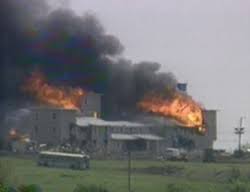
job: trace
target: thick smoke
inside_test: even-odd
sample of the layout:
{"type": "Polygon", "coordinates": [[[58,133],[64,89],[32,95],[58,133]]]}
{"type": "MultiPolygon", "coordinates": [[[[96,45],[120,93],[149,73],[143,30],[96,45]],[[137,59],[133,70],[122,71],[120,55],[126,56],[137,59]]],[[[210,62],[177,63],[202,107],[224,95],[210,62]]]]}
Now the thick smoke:
{"type": "MultiPolygon", "coordinates": [[[[154,91],[167,91],[167,88],[173,88],[176,83],[174,76],[170,73],[159,72],[160,68],[160,64],[153,62],[148,62],[134,63],[126,59],[121,59],[123,47],[119,40],[114,36],[107,34],[104,29],[94,15],[86,14],[81,17],[76,15],[71,11],[67,9],[51,11],[43,0],[1,0],[0,24],[1,28],[0,43],[0,56],[1,84],[0,86],[2,93],[0,100],[4,110],[17,108],[25,104],[30,99],[23,93],[20,88],[24,81],[30,74],[33,70],[40,70],[46,75],[51,83],[57,85],[67,85],[81,87],[85,89],[97,92],[103,94],[103,116],[107,118],[117,118],[121,116],[127,117],[129,114],[137,113],[136,104],[145,94],[154,91]]],[[[1,117],[5,116],[2,110],[1,117]]]]}
{"type": "MultiPolygon", "coordinates": [[[[27,47],[31,40],[26,33],[31,26],[35,27],[34,23],[36,23],[38,18],[41,18],[46,15],[47,7],[45,3],[39,0],[1,0],[0,5],[1,9],[0,14],[0,70],[0,114],[0,137],[6,134],[3,132],[6,130],[3,125],[4,119],[9,111],[17,109],[23,101],[22,95],[20,93],[19,87],[23,78],[25,77],[26,73],[25,69],[29,68],[29,62],[27,62],[29,55],[27,47]]],[[[1,140],[0,143],[1,146],[1,140]]]]}

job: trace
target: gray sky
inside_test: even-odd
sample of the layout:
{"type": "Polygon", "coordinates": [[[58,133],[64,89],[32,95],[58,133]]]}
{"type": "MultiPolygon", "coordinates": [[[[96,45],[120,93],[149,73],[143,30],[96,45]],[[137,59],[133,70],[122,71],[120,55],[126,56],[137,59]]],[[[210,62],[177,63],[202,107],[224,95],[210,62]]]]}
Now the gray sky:
{"type": "Polygon", "coordinates": [[[189,92],[195,99],[203,104],[207,109],[219,109],[218,118],[218,140],[215,146],[226,148],[232,148],[236,146],[237,139],[233,132],[233,128],[238,124],[240,116],[243,115],[247,117],[245,123],[247,128],[246,133],[243,137],[243,142],[250,142],[249,114],[250,110],[250,37],[250,1],[245,0],[69,0],[69,6],[79,14],[90,11],[96,14],[108,33],[117,36],[125,47],[124,56],[132,60],[137,61],[147,60],[156,61],[162,64],[162,71],[172,71],[180,81],[188,82],[189,86],[189,92]]]}

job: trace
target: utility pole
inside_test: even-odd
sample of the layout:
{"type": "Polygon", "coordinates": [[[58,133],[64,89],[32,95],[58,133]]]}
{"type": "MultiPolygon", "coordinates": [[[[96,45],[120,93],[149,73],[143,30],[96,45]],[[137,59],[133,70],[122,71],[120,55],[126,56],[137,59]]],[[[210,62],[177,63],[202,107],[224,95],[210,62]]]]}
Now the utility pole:
{"type": "Polygon", "coordinates": [[[241,136],[245,133],[244,130],[245,128],[243,126],[243,117],[241,117],[240,120],[240,126],[236,128],[235,129],[235,134],[238,135],[238,150],[240,154],[241,151],[241,136]]]}
{"type": "Polygon", "coordinates": [[[131,192],[131,152],[129,148],[128,151],[128,192],[131,192]]]}

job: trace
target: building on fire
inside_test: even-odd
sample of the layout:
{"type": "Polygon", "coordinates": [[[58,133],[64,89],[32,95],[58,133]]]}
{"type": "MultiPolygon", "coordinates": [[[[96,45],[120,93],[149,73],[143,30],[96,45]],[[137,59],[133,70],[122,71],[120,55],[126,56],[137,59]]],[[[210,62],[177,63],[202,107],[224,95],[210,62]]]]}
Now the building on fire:
{"type": "Polygon", "coordinates": [[[202,135],[196,133],[195,129],[184,127],[169,119],[158,117],[154,117],[149,115],[142,118],[137,118],[138,122],[122,121],[108,121],[101,119],[101,95],[93,93],[89,93],[83,102],[82,111],[64,109],[60,108],[39,106],[30,108],[31,113],[30,114],[28,120],[25,121],[25,130],[30,135],[30,139],[40,144],[47,144],[52,146],[56,146],[68,143],[73,146],[80,148],[92,155],[96,157],[116,157],[126,155],[126,140],[136,140],[140,149],[138,155],[145,157],[159,156],[164,153],[164,150],[168,147],[181,147],[189,146],[193,149],[200,149],[200,150],[213,147],[213,143],[216,139],[216,110],[208,110],[204,111],[206,132],[202,135]]]}

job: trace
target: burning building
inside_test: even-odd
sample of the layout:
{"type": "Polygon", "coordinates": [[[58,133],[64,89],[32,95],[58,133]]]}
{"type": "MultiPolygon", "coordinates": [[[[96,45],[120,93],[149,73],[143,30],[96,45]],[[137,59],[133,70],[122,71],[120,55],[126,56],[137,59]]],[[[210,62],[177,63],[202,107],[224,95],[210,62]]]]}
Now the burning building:
{"type": "Polygon", "coordinates": [[[6,27],[4,33],[0,38],[0,64],[2,75],[1,94],[0,103],[2,116],[7,116],[6,111],[14,110],[28,106],[31,111],[24,122],[17,124],[30,135],[31,139],[41,143],[56,145],[66,142],[71,142],[83,147],[90,146],[96,143],[96,147],[91,148],[96,150],[108,141],[107,151],[112,150],[116,147],[113,143],[118,142],[118,151],[123,149],[122,144],[124,138],[140,138],[145,141],[143,146],[149,151],[160,151],[160,143],[165,143],[165,146],[176,145],[176,137],[193,139],[195,147],[206,148],[211,147],[216,135],[216,112],[205,110],[189,96],[176,90],[177,81],[174,75],[168,72],[161,72],[159,63],[146,61],[135,63],[125,58],[121,58],[123,47],[118,38],[107,33],[99,22],[93,15],[87,14],[83,16],[78,16],[72,11],[66,9],[49,11],[45,1],[39,0],[17,2],[12,0],[1,0],[2,13],[1,24],[6,27]],[[149,113],[160,119],[164,119],[163,123],[144,120],[138,124],[127,121],[140,121],[135,117],[140,113],[149,113]],[[79,130],[89,140],[79,137],[79,130]],[[101,133],[92,138],[88,135],[95,135],[95,131],[101,133]],[[116,120],[116,121],[104,121],[103,119],[116,120]]]}
{"type": "Polygon", "coordinates": [[[40,106],[30,108],[31,114],[30,112],[29,119],[25,127],[31,137],[30,139],[38,144],[46,144],[49,146],[56,146],[68,144],[76,148],[80,148],[90,153],[94,156],[99,157],[110,154],[122,154],[126,151],[124,147],[124,137],[137,137],[144,141],[143,143],[146,153],[151,154],[157,151],[156,143],[159,143],[163,138],[159,136],[155,135],[150,132],[150,126],[145,124],[126,121],[108,121],[100,118],[101,106],[101,95],[91,92],[86,94],[82,102],[82,110],[70,109],[65,109],[56,107],[40,106]]]}
{"type": "MultiPolygon", "coordinates": [[[[202,110],[202,123],[199,125],[194,117],[194,125],[191,126],[189,121],[187,121],[188,125],[185,126],[185,121],[179,121],[171,116],[162,116],[145,114],[134,117],[134,122],[128,121],[109,121],[101,119],[101,95],[92,92],[86,93],[80,107],[76,109],[61,108],[57,107],[39,106],[30,108],[31,113],[27,122],[26,127],[31,138],[31,140],[35,141],[39,144],[46,144],[52,146],[57,146],[65,144],[69,144],[74,147],[80,148],[86,151],[96,157],[110,156],[112,157],[126,155],[126,140],[138,140],[142,151],[140,153],[143,157],[156,156],[163,154],[166,147],[173,147],[202,150],[208,148],[212,148],[216,137],[216,111],[212,110],[202,110]],[[200,128],[202,125],[202,131],[200,128]]],[[[187,115],[186,110],[183,115],[187,115]]],[[[170,104],[170,106],[175,105],[176,104],[170,104]]],[[[191,114],[191,121],[193,117],[191,114]]]]}

